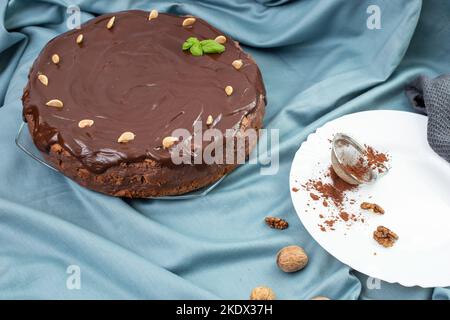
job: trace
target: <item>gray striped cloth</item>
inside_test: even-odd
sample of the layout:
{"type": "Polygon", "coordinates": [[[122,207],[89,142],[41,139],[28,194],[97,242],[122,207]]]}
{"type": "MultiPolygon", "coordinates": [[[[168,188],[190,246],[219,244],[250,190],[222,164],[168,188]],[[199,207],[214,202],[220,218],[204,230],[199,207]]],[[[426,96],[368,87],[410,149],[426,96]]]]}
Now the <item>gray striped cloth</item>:
{"type": "Polygon", "coordinates": [[[420,76],[406,86],[405,91],[406,95],[415,109],[420,112],[428,115],[428,121],[427,136],[429,144],[434,151],[443,158],[450,162],[450,74],[440,76],[434,79],[430,79],[425,76],[420,76]]]}

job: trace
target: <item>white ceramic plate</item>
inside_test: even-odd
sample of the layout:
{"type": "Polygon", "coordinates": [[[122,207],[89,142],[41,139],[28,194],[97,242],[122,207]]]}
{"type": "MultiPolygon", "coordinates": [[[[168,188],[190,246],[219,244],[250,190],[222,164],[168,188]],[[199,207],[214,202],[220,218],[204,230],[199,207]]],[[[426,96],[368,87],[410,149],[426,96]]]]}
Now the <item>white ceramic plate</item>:
{"type": "Polygon", "coordinates": [[[308,231],[325,250],[347,265],[369,276],[389,282],[397,282],[405,286],[438,287],[450,286],[450,164],[438,156],[429,146],[426,139],[427,118],[421,115],[397,111],[368,111],[347,115],[329,122],[308,137],[297,152],[291,167],[290,177],[291,197],[297,214],[308,231]],[[312,177],[318,177],[323,170],[330,165],[330,138],[337,132],[348,133],[361,142],[372,146],[381,152],[389,152],[391,169],[388,174],[371,185],[360,187],[357,192],[351,192],[357,203],[351,207],[365,216],[365,223],[355,223],[350,227],[346,227],[344,223],[335,225],[335,231],[322,232],[317,225],[324,222],[317,213],[334,209],[322,207],[319,201],[312,201],[309,195],[300,185],[312,177]],[[399,240],[390,248],[381,247],[371,236],[378,225],[384,225],[398,234],[399,240]],[[381,216],[358,209],[361,201],[375,202],[383,207],[387,213],[381,216]],[[293,187],[300,188],[298,192],[291,191],[293,187]]]}

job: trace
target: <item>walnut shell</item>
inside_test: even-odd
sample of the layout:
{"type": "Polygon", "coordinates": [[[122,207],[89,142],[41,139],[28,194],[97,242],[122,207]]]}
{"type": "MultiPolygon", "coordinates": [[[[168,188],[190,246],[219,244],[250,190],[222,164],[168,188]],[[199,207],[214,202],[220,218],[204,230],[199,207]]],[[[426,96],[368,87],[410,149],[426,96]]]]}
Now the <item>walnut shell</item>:
{"type": "Polygon", "coordinates": [[[331,300],[327,297],[323,296],[317,296],[311,299],[312,300],[331,300]]]}
{"type": "Polygon", "coordinates": [[[285,247],[278,252],[277,257],[277,264],[282,271],[287,272],[294,272],[298,271],[302,269],[307,265],[308,261],[308,257],[305,252],[302,248],[298,246],[293,245],[285,247]]]}
{"type": "Polygon", "coordinates": [[[274,291],[271,288],[263,286],[260,286],[253,289],[250,296],[250,300],[275,300],[276,298],[274,291]]]}

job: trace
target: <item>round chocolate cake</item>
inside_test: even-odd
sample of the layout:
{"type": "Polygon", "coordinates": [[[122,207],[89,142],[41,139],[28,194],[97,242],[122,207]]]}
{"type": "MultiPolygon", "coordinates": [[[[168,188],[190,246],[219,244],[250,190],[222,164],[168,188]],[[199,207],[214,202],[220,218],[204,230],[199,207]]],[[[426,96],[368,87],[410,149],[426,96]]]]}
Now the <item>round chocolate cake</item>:
{"type": "MultiPolygon", "coordinates": [[[[222,134],[231,129],[238,133],[251,129],[259,130],[262,126],[265,104],[265,89],[259,69],[251,57],[243,51],[235,41],[199,18],[133,10],[99,16],[82,25],[80,29],[72,30],[53,39],[44,48],[32,66],[23,96],[23,115],[35,144],[49,162],[64,174],[85,187],[110,195],[134,198],[182,194],[211,184],[236,167],[237,163],[173,163],[171,151],[183,141],[171,134],[177,129],[185,129],[194,134],[194,125],[200,123],[203,130],[216,129],[222,134]]],[[[245,147],[246,157],[255,145],[245,147]]]]}

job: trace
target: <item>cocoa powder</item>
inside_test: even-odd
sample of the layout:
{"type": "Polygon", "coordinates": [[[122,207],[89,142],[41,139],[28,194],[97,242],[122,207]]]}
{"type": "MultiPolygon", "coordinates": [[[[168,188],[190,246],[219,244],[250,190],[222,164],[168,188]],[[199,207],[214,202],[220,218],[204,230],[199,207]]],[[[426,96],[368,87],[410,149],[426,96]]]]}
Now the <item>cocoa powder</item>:
{"type": "Polygon", "coordinates": [[[354,176],[357,180],[362,181],[366,180],[366,178],[368,175],[370,171],[370,165],[365,164],[364,158],[359,158],[355,165],[344,165],[344,169],[349,173],[354,176]]]}
{"type": "Polygon", "coordinates": [[[387,154],[379,152],[372,147],[367,145],[365,145],[368,164],[371,168],[375,169],[377,168],[379,172],[380,173],[384,172],[385,164],[385,163],[389,161],[389,158],[387,154]]]}
{"type": "MultiPolygon", "coordinates": [[[[328,209],[328,215],[319,214],[319,218],[322,219],[322,224],[318,224],[321,231],[335,230],[335,224],[340,221],[345,223],[347,227],[351,226],[355,222],[365,223],[362,213],[351,213],[347,212],[349,206],[355,205],[356,201],[354,198],[347,198],[347,193],[358,190],[359,186],[350,184],[346,182],[339,177],[330,165],[325,172],[321,173],[321,177],[314,179],[310,179],[305,183],[301,185],[304,189],[310,193],[311,199],[315,201],[319,200],[323,207],[328,209]]],[[[385,164],[390,160],[387,154],[379,152],[373,148],[366,145],[367,154],[366,159],[360,158],[355,165],[347,166],[346,169],[356,177],[361,178],[368,174],[370,169],[378,169],[382,173],[386,168],[385,164]]]]}
{"type": "Polygon", "coordinates": [[[349,214],[347,212],[341,211],[339,215],[340,216],[342,220],[347,221],[349,220],[349,214]]]}
{"type": "MultiPolygon", "coordinates": [[[[344,200],[345,192],[356,189],[357,186],[348,183],[339,178],[331,166],[329,166],[327,174],[326,172],[325,177],[331,177],[331,183],[326,183],[322,182],[322,179],[310,180],[306,183],[306,187],[308,191],[314,190],[319,193],[322,198],[327,204],[324,206],[328,206],[328,202],[332,202],[336,207],[340,208],[343,204],[344,200]]],[[[320,199],[316,194],[310,193],[311,197],[315,200],[320,199]]]]}
{"type": "Polygon", "coordinates": [[[310,193],[310,197],[314,200],[316,201],[320,199],[320,197],[313,193],[310,193]]]}

